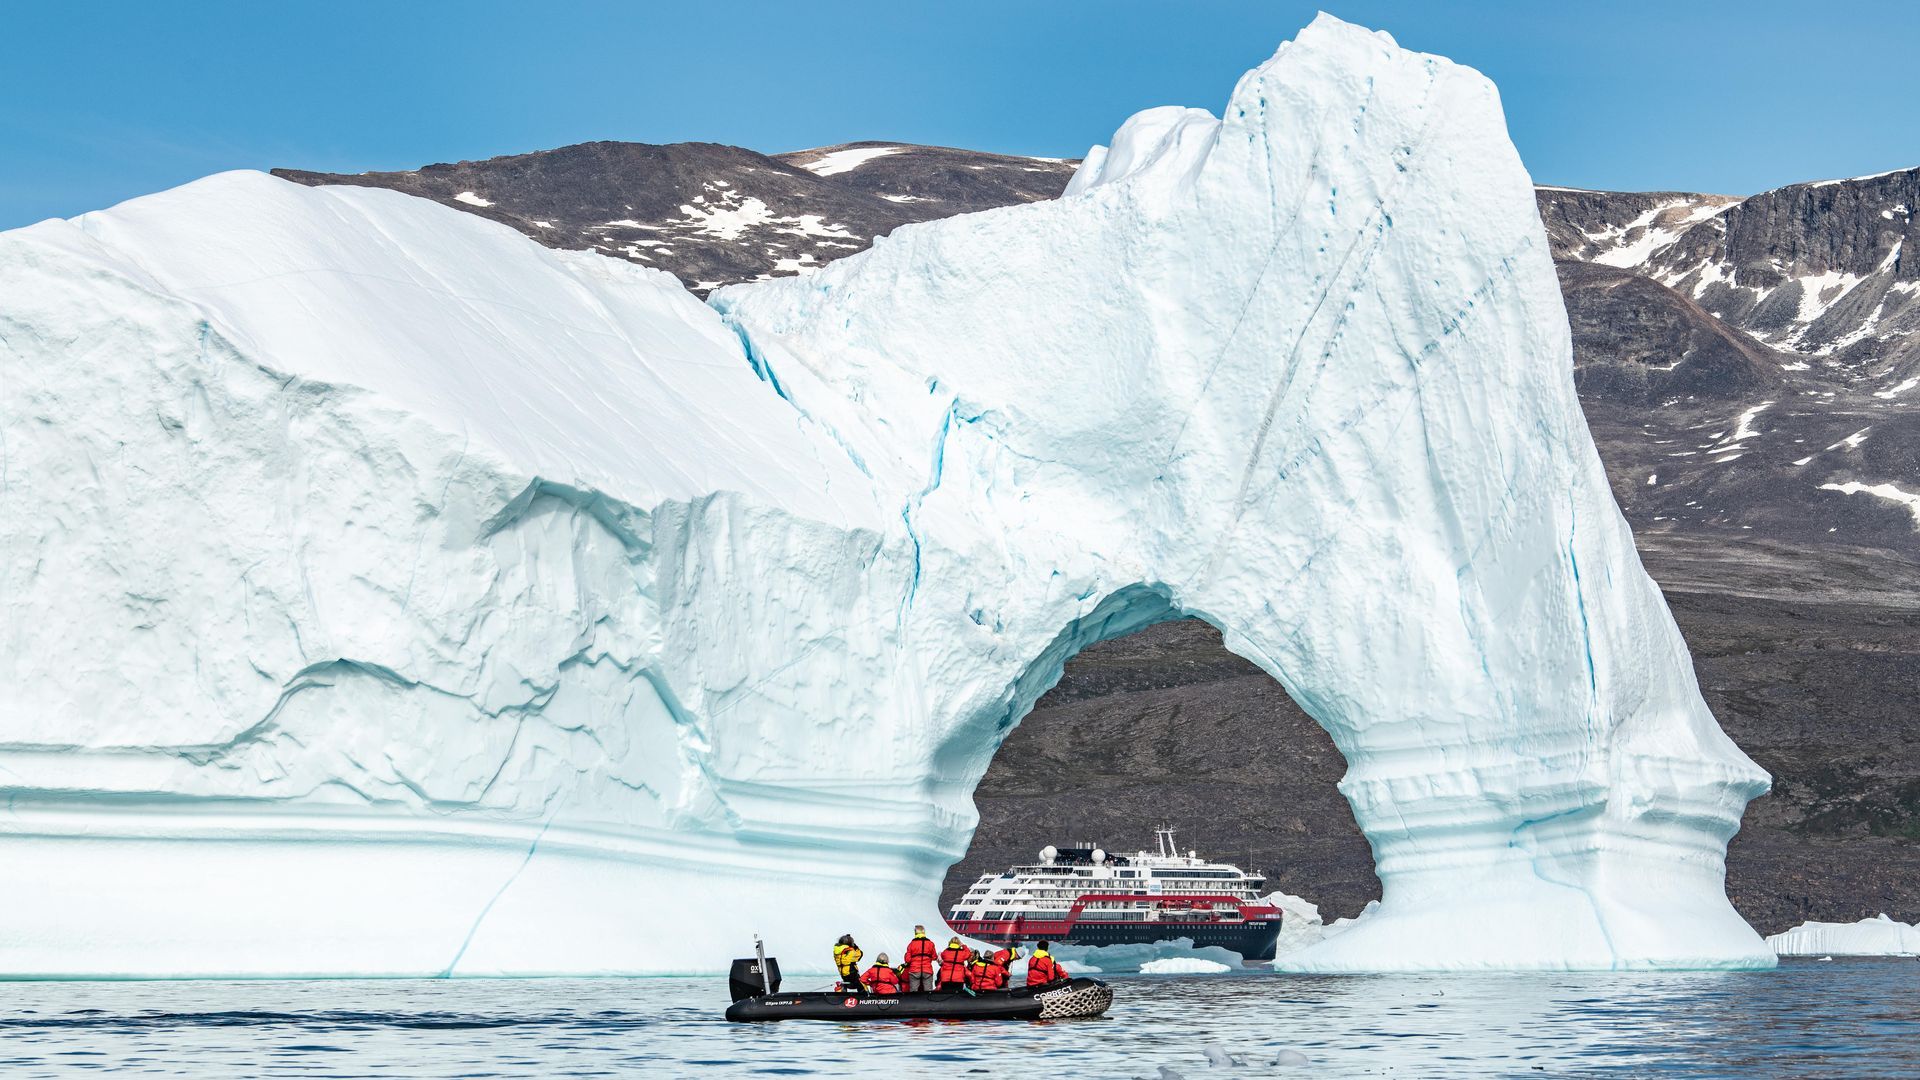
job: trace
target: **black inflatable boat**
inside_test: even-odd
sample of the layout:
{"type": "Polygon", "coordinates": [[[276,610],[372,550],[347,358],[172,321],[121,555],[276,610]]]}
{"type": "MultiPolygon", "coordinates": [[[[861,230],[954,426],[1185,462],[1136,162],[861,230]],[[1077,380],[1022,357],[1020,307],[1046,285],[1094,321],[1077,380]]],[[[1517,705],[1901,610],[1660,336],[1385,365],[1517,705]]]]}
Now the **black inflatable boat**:
{"type": "Polygon", "coordinates": [[[729,988],[734,1001],[725,1012],[726,1020],[746,1022],[797,1019],[850,1021],[859,1020],[943,1019],[956,1020],[1042,1020],[1098,1017],[1111,1005],[1114,992],[1105,982],[1079,976],[1043,987],[981,992],[930,992],[878,995],[837,992],[781,992],[777,959],[746,958],[733,962],[729,988]]]}

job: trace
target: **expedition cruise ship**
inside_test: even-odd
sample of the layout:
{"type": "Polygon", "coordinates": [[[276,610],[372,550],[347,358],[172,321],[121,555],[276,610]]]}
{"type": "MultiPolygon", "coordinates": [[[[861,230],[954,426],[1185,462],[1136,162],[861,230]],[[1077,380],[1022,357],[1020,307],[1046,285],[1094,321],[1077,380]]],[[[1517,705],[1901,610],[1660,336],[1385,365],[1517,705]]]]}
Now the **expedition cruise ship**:
{"type": "Polygon", "coordinates": [[[1057,943],[1087,946],[1146,943],[1190,937],[1196,947],[1219,946],[1252,961],[1273,959],[1281,922],[1281,910],[1264,902],[1264,877],[1229,864],[1206,861],[1193,850],[1182,854],[1175,845],[1173,829],[1157,829],[1158,852],[1111,854],[1090,843],[1067,848],[1043,847],[1037,864],[1016,866],[998,874],[983,875],[952,908],[949,923],[956,932],[996,944],[1045,938],[1057,943]]]}

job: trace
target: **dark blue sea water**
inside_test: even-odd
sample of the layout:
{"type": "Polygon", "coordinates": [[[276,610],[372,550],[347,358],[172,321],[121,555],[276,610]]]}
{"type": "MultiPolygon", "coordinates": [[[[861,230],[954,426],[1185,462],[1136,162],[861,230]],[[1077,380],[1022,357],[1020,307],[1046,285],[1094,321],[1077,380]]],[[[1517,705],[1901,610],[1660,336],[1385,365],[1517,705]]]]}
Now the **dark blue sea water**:
{"type": "Polygon", "coordinates": [[[1920,1077],[1920,961],[1790,961],[1774,972],[1305,977],[1265,974],[1113,978],[1119,994],[1109,1019],[1066,1023],[726,1024],[723,979],[64,983],[0,983],[0,1075],[13,1077],[81,1075],[363,1077],[632,1076],[1140,1077],[1184,1076],[1615,1077],[1920,1077]]]}

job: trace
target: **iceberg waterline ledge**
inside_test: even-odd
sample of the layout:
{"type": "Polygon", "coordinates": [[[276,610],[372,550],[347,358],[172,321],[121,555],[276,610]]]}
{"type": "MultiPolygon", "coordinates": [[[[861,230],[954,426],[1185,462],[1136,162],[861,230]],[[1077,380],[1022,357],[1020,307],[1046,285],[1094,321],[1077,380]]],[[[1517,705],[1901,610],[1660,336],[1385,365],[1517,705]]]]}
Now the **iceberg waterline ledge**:
{"type": "Polygon", "coordinates": [[[723,289],[704,307],[662,273],[537,246],[503,227],[388,191],[308,188],[231,173],[102,212],[0,235],[1,355],[9,451],[0,538],[7,595],[0,857],[22,872],[0,970],[22,975],[529,974],[719,971],[757,929],[795,972],[826,964],[809,949],[848,930],[879,940],[934,916],[937,884],[975,825],[969,794],[999,741],[1083,646],[1177,614],[1204,616],[1326,726],[1351,766],[1341,785],[1374,849],[1385,895],[1370,916],[1281,960],[1299,970],[1771,965],[1774,954],[1725,902],[1724,843],[1767,778],[1719,732],[1698,693],[1685,649],[1612,501],[1572,393],[1566,324],[1526,175],[1507,140],[1493,87],[1475,73],[1324,16],[1238,85],[1223,115],[1150,109],[1089,158],[1066,198],[911,227],[810,277],[723,289]]]}

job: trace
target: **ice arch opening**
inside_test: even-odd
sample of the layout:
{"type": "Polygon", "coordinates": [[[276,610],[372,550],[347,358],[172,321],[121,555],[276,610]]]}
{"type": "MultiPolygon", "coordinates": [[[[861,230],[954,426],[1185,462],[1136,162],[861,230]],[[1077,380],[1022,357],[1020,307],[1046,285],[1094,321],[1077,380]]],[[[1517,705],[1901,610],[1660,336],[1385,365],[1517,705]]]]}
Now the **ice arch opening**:
{"type": "Polygon", "coordinates": [[[1117,852],[1154,847],[1154,828],[1168,824],[1180,830],[1181,846],[1264,873],[1272,888],[1315,902],[1324,921],[1353,916],[1381,894],[1370,849],[1338,787],[1347,764],[1324,730],[1265,672],[1225,648],[1218,629],[1199,619],[1175,618],[1093,644],[1070,659],[1060,682],[1048,690],[1001,742],[972,796],[980,818],[964,857],[948,871],[941,893],[943,913],[980,877],[1030,860],[1046,844],[1088,839],[1117,852]]]}
{"type": "Polygon", "coordinates": [[[1067,662],[1089,646],[1136,632],[1151,625],[1188,615],[1176,609],[1166,589],[1142,583],[1114,589],[1083,615],[1076,616],[1047,643],[1010,684],[1005,695],[1005,707],[982,708],[954,725],[935,751],[932,765],[936,775],[971,778],[975,784],[1006,737],[1042,696],[1060,680],[1067,662]]]}

